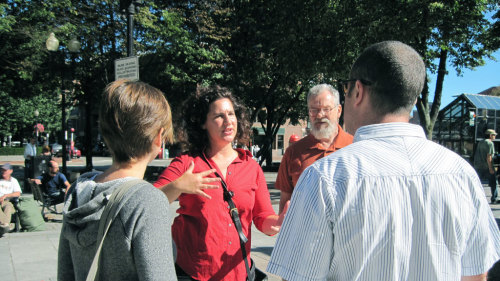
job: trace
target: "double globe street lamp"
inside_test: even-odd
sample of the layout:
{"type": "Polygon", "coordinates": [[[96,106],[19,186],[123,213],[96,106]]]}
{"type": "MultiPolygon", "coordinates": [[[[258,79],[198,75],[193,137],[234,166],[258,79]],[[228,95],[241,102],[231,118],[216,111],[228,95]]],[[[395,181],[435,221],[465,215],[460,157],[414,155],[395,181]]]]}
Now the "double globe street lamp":
{"type": "MultiPolygon", "coordinates": [[[[67,139],[66,116],[66,98],[64,86],[64,77],[62,77],[61,94],[61,108],[62,112],[61,121],[61,125],[64,136],[63,135],[62,148],[62,173],[67,176],[67,155],[68,157],[67,148],[67,139]]],[[[72,63],[74,63],[74,55],[80,51],[81,44],[74,36],[68,43],[67,48],[71,55],[72,63]]],[[[57,52],[59,48],[59,40],[56,38],[54,33],[51,33],[46,41],[46,47],[48,51],[53,52],[57,52]]],[[[63,49],[64,61],[66,57],[63,49]]],[[[64,67],[67,63],[63,63],[64,67]]],[[[73,64],[71,68],[74,68],[73,64]]]]}

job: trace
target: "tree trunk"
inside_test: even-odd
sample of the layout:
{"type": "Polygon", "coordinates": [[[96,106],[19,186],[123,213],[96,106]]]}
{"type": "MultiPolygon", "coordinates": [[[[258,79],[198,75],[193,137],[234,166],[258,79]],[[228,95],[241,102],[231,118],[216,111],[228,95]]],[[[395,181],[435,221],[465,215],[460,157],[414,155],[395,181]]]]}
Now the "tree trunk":
{"type": "Polygon", "coordinates": [[[444,80],[444,78],[447,73],[446,66],[448,51],[443,49],[441,49],[435,90],[433,102],[429,112],[429,105],[428,101],[429,91],[428,86],[426,81],[424,88],[420,97],[418,97],[416,105],[420,120],[420,123],[423,128],[427,138],[432,141],[433,135],[433,129],[438,116],[441,103],[442,91],[444,80]]]}

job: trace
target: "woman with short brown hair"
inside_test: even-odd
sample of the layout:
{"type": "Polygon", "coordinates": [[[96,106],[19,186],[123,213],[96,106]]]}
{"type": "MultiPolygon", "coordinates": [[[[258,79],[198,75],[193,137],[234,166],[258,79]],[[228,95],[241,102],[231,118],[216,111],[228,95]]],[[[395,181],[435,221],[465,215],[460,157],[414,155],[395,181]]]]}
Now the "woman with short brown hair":
{"type": "MultiPolygon", "coordinates": [[[[95,254],[98,226],[108,198],[115,190],[130,181],[143,178],[147,166],[158,154],[163,141],[172,141],[172,130],[170,106],[161,91],[144,83],[122,80],[118,80],[107,86],[100,106],[99,117],[101,133],[112,154],[113,161],[111,167],[103,172],[90,172],[81,176],[68,192],[63,211],[63,224],[59,244],[58,267],[58,280],[85,280],[95,254]]],[[[175,275],[168,208],[170,204],[164,194],[145,181],[133,185],[120,202],[123,206],[113,221],[102,246],[99,274],[101,280],[177,280],[175,275]]]]}

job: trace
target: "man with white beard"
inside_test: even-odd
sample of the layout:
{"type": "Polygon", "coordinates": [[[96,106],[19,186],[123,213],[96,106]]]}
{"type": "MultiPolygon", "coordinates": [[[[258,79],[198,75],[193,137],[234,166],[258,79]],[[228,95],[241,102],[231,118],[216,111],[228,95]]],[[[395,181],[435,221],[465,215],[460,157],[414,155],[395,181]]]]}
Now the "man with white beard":
{"type": "Polygon", "coordinates": [[[281,190],[280,205],[279,212],[281,213],[286,203],[290,200],[295,186],[301,174],[306,168],[317,160],[326,156],[352,143],[354,137],[347,133],[338,125],[338,121],[341,115],[342,110],[342,106],[340,105],[339,92],[330,85],[326,84],[319,84],[310,89],[307,99],[309,116],[311,127],[310,134],[287,148],[280,165],[276,182],[275,187],[281,190]]]}

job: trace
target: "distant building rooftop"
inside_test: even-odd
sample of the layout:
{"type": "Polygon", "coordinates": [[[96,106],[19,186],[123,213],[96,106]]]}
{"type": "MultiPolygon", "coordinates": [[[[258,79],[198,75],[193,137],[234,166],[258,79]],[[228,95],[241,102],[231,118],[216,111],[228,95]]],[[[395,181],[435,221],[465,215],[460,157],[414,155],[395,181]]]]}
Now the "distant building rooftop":
{"type": "Polygon", "coordinates": [[[496,96],[483,95],[477,94],[462,94],[463,97],[471,103],[474,107],[482,109],[489,109],[500,110],[500,97],[496,96]]]}

